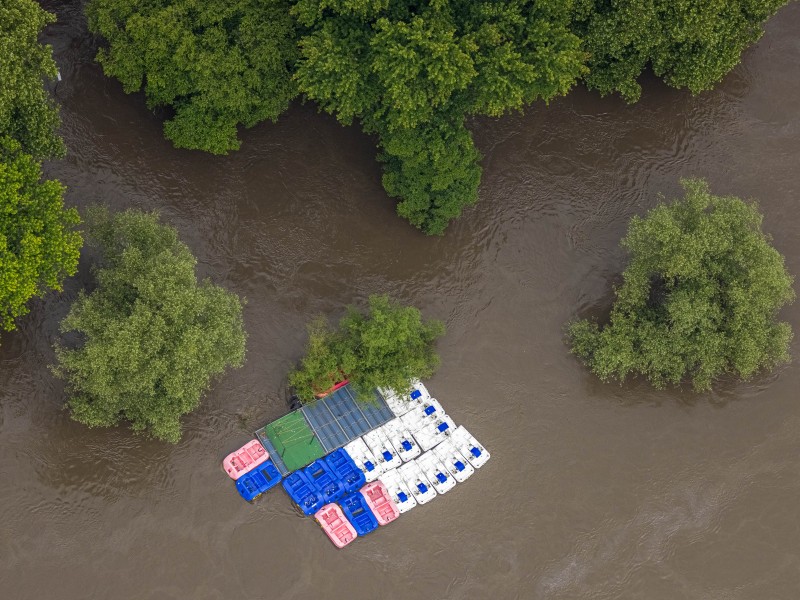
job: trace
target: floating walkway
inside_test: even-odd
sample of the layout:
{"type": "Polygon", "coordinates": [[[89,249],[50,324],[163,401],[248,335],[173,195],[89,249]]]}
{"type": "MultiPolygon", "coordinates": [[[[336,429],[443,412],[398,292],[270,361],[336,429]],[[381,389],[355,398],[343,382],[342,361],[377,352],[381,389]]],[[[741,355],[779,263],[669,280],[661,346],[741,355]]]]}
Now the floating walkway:
{"type": "Polygon", "coordinates": [[[391,420],[395,417],[383,396],[376,391],[373,403],[357,402],[354,391],[348,383],[327,396],[290,413],[256,431],[256,436],[268,453],[280,473],[285,476],[294,471],[306,466],[391,420]]]}
{"type": "Polygon", "coordinates": [[[378,390],[372,403],[357,402],[353,391],[348,385],[267,425],[256,432],[257,438],[226,458],[223,465],[243,498],[249,501],[281,482],[285,491],[305,515],[314,517],[336,547],[340,548],[396,519],[402,514],[447,493],[464,482],[489,460],[490,454],[462,425],[458,427],[420,381],[413,381],[410,396],[400,397],[391,390],[378,390]]]}

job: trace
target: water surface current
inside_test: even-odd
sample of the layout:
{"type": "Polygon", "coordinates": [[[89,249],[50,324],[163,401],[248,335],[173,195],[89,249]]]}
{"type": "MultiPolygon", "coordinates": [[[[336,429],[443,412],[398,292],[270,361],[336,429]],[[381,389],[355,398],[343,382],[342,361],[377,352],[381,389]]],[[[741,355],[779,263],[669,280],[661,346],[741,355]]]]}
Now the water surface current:
{"type": "MultiPolygon", "coordinates": [[[[98,42],[86,31],[80,2],[51,3],[60,20],[46,32],[64,79],[54,90],[61,105],[68,158],[45,168],[69,187],[68,202],[81,208],[93,203],[158,210],[196,253],[200,273],[246,297],[247,363],[224,376],[185,423],[184,440],[175,446],[136,436],[126,429],[91,430],[68,419],[62,385],[49,374],[58,325],[80,288],[89,281],[90,252],[64,293],[36,302],[15,333],[3,334],[0,357],[0,595],[3,599],[349,599],[491,599],[796,600],[800,595],[800,370],[796,362],[745,384],[724,380],[713,394],[696,395],[689,388],[656,391],[642,381],[603,385],[568,354],[563,325],[574,316],[606,315],[626,259],[618,244],[631,217],[680,192],[679,177],[705,176],[716,193],[758,198],[765,224],[792,273],[800,273],[800,4],[789,5],[768,23],[764,37],[714,91],[693,97],[645,75],[642,101],[633,105],[578,88],[565,98],[499,119],[479,119],[469,123],[484,159],[480,200],[440,238],[425,237],[398,217],[381,187],[374,140],[299,102],[277,122],[244,131],[242,150],[224,158],[172,148],[140,94],[128,95],[93,60],[98,42]],[[466,484],[341,551],[277,489],[251,505],[241,500],[218,464],[259,426],[285,413],[285,373],[302,354],[306,322],[320,312],[337,320],[348,303],[360,303],[384,291],[447,323],[448,333],[439,345],[443,365],[428,385],[457,423],[463,423],[492,452],[492,460],[466,484]]],[[[781,313],[800,332],[799,302],[781,313]]]]}

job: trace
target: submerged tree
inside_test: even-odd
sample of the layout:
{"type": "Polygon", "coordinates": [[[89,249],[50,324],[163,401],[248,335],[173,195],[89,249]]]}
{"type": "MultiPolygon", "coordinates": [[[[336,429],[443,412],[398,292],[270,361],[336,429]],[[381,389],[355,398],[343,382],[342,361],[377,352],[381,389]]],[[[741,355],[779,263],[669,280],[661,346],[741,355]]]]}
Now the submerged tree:
{"type": "Polygon", "coordinates": [[[90,210],[87,218],[89,239],[99,249],[102,259],[95,271],[97,287],[92,293],[80,295],[61,325],[62,333],[77,332],[80,342],[74,349],[61,344],[56,346],[57,364],[53,371],[67,381],[68,406],[74,419],[91,427],[116,425],[123,420],[129,421],[135,431],[145,431],[160,439],[176,443],[181,437],[180,417],[196,408],[203,393],[209,389],[211,379],[223,373],[230,366],[237,367],[243,364],[246,338],[242,321],[242,304],[238,296],[206,280],[198,284],[195,272],[196,260],[173,228],[159,223],[157,215],[130,210],[113,216],[103,209],[90,210]]]}
{"type": "Polygon", "coordinates": [[[368,401],[375,387],[387,387],[401,392],[410,391],[410,379],[430,377],[439,365],[439,358],[434,349],[435,340],[444,334],[444,325],[438,321],[423,322],[419,309],[400,305],[384,295],[374,295],[369,297],[369,308],[366,315],[351,306],[340,321],[338,330],[332,330],[324,319],[316,319],[309,325],[309,341],[306,354],[299,368],[290,374],[289,381],[303,400],[312,400],[318,393],[326,391],[333,383],[346,377],[357,391],[359,398],[368,401]]]}
{"type": "Polygon", "coordinates": [[[45,11],[33,0],[4,0],[0,5],[0,136],[8,136],[20,143],[23,152],[38,160],[63,156],[65,151],[63,141],[55,132],[59,125],[58,108],[41,85],[44,78],[53,79],[58,75],[51,48],[38,42],[38,37],[45,25],[55,20],[53,15],[45,11]]]}
{"type": "Polygon", "coordinates": [[[98,56],[107,74],[117,77],[129,93],[143,88],[149,105],[171,107],[175,116],[165,123],[165,133],[177,146],[223,153],[239,148],[236,127],[276,118],[298,92],[347,125],[357,120],[366,133],[377,135],[384,187],[398,201],[397,212],[427,234],[441,234],[449,222],[477,200],[480,177],[479,155],[465,122],[475,114],[494,117],[566,94],[580,79],[603,94],[619,91],[631,103],[640,97],[639,75],[649,66],[670,85],[688,88],[695,93],[709,88],[739,62],[742,51],[760,37],[762,23],[788,0],[292,0],[211,0],[199,3],[188,0],[90,0],[87,10],[91,29],[109,40],[98,56]]]}
{"type": "Polygon", "coordinates": [[[788,349],[792,334],[789,324],[776,320],[779,309],[794,299],[793,279],[786,271],[783,258],[770,244],[770,238],[761,231],[762,217],[755,205],[733,197],[712,196],[703,180],[682,180],[687,196],[671,205],[659,205],[644,218],[634,217],[622,244],[632,255],[606,326],[582,320],[571,323],[568,330],[573,350],[601,380],[624,379],[629,375],[643,374],[657,389],[690,378],[696,391],[707,391],[718,376],[731,374],[746,380],[761,370],[770,369],[789,359],[788,349]]]}
{"type": "Polygon", "coordinates": [[[0,137],[0,330],[9,331],[15,329],[15,319],[28,313],[27,303],[31,298],[42,295],[49,290],[61,290],[64,278],[73,275],[77,268],[82,239],[75,227],[81,222],[75,208],[66,209],[63,202],[64,187],[58,182],[51,180],[41,181],[41,166],[30,156],[22,152],[21,145],[13,139],[0,137]]]}
{"type": "Polygon", "coordinates": [[[379,134],[380,158],[385,166],[384,185],[390,195],[400,198],[398,212],[428,234],[440,234],[463,207],[475,202],[480,175],[479,155],[464,124],[467,115],[500,115],[540,99],[548,100],[567,92],[584,71],[585,54],[580,48],[580,39],[569,31],[570,7],[559,0],[543,1],[514,0],[504,3],[466,0],[438,0],[414,2],[299,0],[293,10],[306,33],[300,39],[301,54],[295,77],[301,91],[346,125],[358,118],[366,132],[379,134]]]}
{"type": "Polygon", "coordinates": [[[413,129],[401,129],[382,135],[382,151],[378,157],[384,165],[383,185],[389,196],[400,199],[396,212],[415,226],[430,234],[442,234],[451,220],[459,216],[463,207],[475,203],[481,172],[478,162],[480,156],[474,145],[470,132],[465,128],[463,116],[436,115],[430,122],[413,129]]]}
{"type": "Polygon", "coordinates": [[[108,47],[100,50],[98,58],[106,74],[118,78],[128,94],[143,89],[150,107],[165,106],[174,109],[174,116],[165,122],[165,135],[178,147],[204,150],[220,155],[238,149],[237,125],[249,127],[268,119],[275,120],[284,111],[296,93],[289,70],[298,52],[287,0],[209,0],[202,2],[187,0],[153,0],[145,3],[128,0],[92,0],[87,8],[90,28],[108,40],[108,47]]]}
{"type": "Polygon", "coordinates": [[[589,73],[584,77],[588,85],[604,94],[618,91],[629,103],[638,100],[642,89],[636,79],[648,66],[669,85],[680,88],[685,87],[695,94],[710,89],[739,62],[743,51],[758,40],[763,33],[762,24],[782,6],[789,0],[604,0],[577,0],[574,30],[582,38],[589,55],[589,73]]]}

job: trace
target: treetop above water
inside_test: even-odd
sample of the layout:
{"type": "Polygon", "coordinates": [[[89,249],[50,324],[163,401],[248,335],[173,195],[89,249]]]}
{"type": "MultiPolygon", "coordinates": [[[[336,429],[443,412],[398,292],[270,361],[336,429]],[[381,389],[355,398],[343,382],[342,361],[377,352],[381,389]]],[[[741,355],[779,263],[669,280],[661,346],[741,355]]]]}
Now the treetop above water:
{"type": "Polygon", "coordinates": [[[657,389],[690,378],[696,391],[707,391],[717,377],[728,374],[747,380],[761,370],[768,370],[789,359],[788,348],[793,335],[789,323],[776,321],[778,310],[794,300],[793,279],[785,269],[783,257],[771,245],[769,236],[761,232],[762,217],[756,205],[736,198],[713,196],[703,180],[683,180],[686,197],[671,204],[660,204],[643,218],[634,216],[622,244],[632,256],[605,327],[584,319],[568,325],[573,350],[602,380],[625,380],[629,375],[644,374],[657,389]]]}
{"type": "Polygon", "coordinates": [[[199,5],[188,0],[156,0],[144,4],[131,0],[92,0],[87,7],[90,28],[109,42],[97,55],[107,74],[119,78],[128,93],[144,88],[149,106],[171,106],[175,115],[165,122],[165,134],[178,146],[223,154],[239,148],[236,127],[278,117],[299,93],[347,125],[357,119],[366,132],[378,135],[379,159],[384,168],[383,183],[388,195],[398,199],[397,212],[427,234],[442,234],[450,221],[477,200],[481,172],[478,153],[464,121],[471,115],[497,116],[566,94],[579,81],[603,94],[618,92],[630,103],[640,98],[639,76],[648,67],[668,84],[697,93],[709,89],[739,62],[742,51],[761,37],[763,23],[788,0],[728,0],[724,2],[656,0],[535,0],[480,1],[332,0],[209,0],[199,5]]]}

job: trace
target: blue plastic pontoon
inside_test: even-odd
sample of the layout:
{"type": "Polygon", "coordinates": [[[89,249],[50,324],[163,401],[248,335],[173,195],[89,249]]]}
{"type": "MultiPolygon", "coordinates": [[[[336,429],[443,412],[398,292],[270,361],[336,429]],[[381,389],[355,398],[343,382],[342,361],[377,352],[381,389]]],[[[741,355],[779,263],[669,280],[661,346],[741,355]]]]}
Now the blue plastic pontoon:
{"type": "Polygon", "coordinates": [[[363,496],[359,491],[342,498],[339,502],[346,517],[354,527],[358,535],[362,536],[367,534],[378,528],[379,524],[372,511],[367,504],[363,496]]]}
{"type": "Polygon", "coordinates": [[[307,479],[318,491],[321,495],[325,504],[334,502],[344,495],[345,490],[336,473],[331,467],[327,461],[323,459],[318,459],[305,468],[303,472],[307,479]]]}
{"type": "Polygon", "coordinates": [[[346,450],[340,448],[328,455],[325,460],[335,473],[342,484],[346,493],[358,491],[366,482],[365,475],[357,466],[346,450]]]}
{"type": "Polygon", "coordinates": [[[281,476],[277,469],[271,460],[267,460],[253,470],[243,475],[236,480],[236,488],[240,495],[247,501],[251,501],[261,494],[272,488],[280,482],[281,476]]]}
{"type": "Polygon", "coordinates": [[[283,486],[290,498],[298,505],[305,515],[312,515],[325,504],[321,495],[317,490],[315,486],[310,482],[302,471],[296,471],[288,476],[283,482],[283,486]]]}

